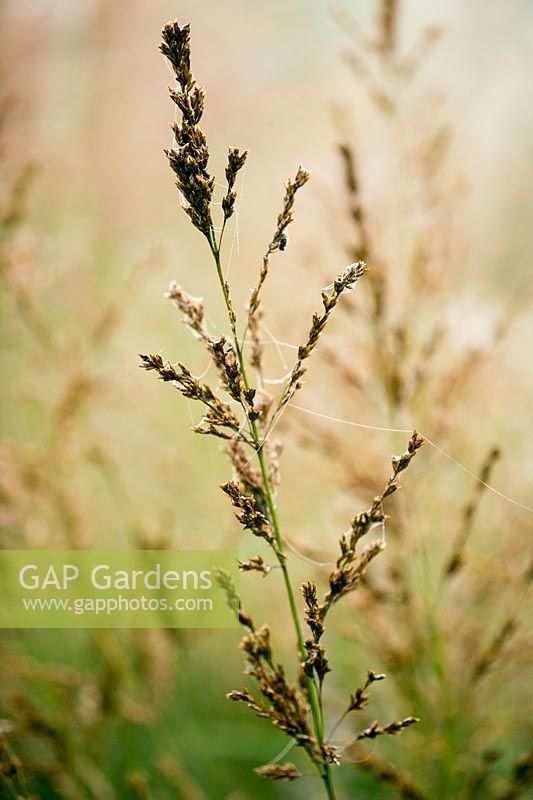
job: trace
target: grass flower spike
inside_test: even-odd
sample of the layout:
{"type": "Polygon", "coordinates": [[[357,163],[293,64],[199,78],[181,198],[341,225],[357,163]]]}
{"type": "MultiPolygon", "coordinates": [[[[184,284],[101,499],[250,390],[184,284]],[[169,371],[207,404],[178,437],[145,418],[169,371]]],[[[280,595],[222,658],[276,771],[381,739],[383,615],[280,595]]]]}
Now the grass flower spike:
{"type": "MultiPolygon", "coordinates": [[[[247,675],[255,685],[255,694],[248,687],[230,692],[227,698],[244,704],[287,736],[306,753],[322,780],[326,797],[332,800],[336,797],[333,773],[341,761],[341,754],[325,731],[322,686],[332,668],[322,643],[327,613],[344,596],[358,587],[371,560],[384,550],[384,542],[378,539],[359,552],[358,541],[385,518],[383,503],[398,487],[398,476],[407,467],[424,440],[415,431],[404,455],[393,458],[393,472],[382,494],[375,498],[370,508],[352,520],[350,532],[340,538],[340,554],[323,601],[319,603],[317,582],[309,580],[301,588],[310,636],[305,635],[291,576],[276,502],[281,445],[271,440],[272,429],[297,390],[302,387],[307,364],[343,295],[352,291],[367,269],[361,260],[349,265],[321,292],[322,310],[313,315],[306,341],[298,349],[296,362],[277,399],[267,397],[263,389],[261,291],[268,276],[273,254],[283,254],[288,244],[287,229],[293,221],[297,193],[311,176],[301,166],[287,183],[274,233],[263,255],[259,275],[246,310],[242,331],[222,267],[222,244],[225,227],[235,210],[237,176],[246,161],[247,152],[230,146],[225,172],[226,188],[219,207],[213,201],[215,182],[208,169],[209,153],[207,140],[200,127],[206,93],[198,86],[190,69],[190,28],[171,21],[163,29],[161,49],[174,71],[177,86],[169,89],[170,96],[181,112],[181,122],[173,124],[175,145],[166,152],[186,212],[195,228],[206,237],[227,314],[229,333],[216,338],[208,330],[203,302],[172,282],[166,295],[180,310],[184,323],[208,352],[220,380],[217,391],[193,377],[184,364],[173,365],[158,355],[141,355],[141,365],[203,408],[203,418],[192,430],[227,440],[225,448],[235,476],[220,487],[229,499],[242,529],[266,542],[281,572],[296,645],[296,683],[289,681],[285,667],[276,660],[272,645],[269,625],[256,626],[245,610],[228,575],[217,576],[245,632],[241,645],[247,675]],[[249,379],[248,364],[252,366],[258,384],[254,386],[249,379]]],[[[291,762],[258,767],[257,774],[273,780],[292,781],[303,777],[303,772],[291,762]]],[[[397,733],[417,721],[413,716],[384,726],[375,721],[353,740],[397,733]]],[[[367,688],[385,676],[369,671],[365,686],[354,693],[342,718],[363,709],[368,701],[367,688]]],[[[260,554],[238,564],[243,572],[257,571],[267,581],[271,568],[260,554]]]]}

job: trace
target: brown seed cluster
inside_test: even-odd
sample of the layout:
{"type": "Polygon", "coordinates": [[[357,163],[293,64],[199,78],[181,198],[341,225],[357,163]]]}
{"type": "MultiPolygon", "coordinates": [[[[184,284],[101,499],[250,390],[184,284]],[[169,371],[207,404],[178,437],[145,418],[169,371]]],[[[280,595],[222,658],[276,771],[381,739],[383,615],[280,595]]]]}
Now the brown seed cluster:
{"type": "Polygon", "coordinates": [[[213,338],[209,333],[205,321],[205,307],[202,299],[193,297],[173,280],[170,284],[165,296],[173,302],[183,315],[183,322],[196,338],[204,342],[210,353],[212,348],[213,338]]]}
{"type": "Polygon", "coordinates": [[[366,266],[364,262],[357,262],[346,268],[333,282],[331,289],[324,289],[322,293],[323,313],[314,313],[307,341],[298,348],[298,358],[276,410],[277,415],[289,403],[294,395],[302,386],[302,379],[307,370],[304,361],[310,357],[316,348],[320,337],[326,327],[332,312],[336,307],[342,295],[353,290],[358,280],[366,271],[366,266]]]}
{"type": "Polygon", "coordinates": [[[240,523],[245,530],[249,530],[252,534],[266,540],[271,546],[275,546],[275,537],[274,537],[271,524],[265,514],[257,509],[257,502],[253,496],[242,494],[237,484],[232,481],[229,481],[221,486],[222,490],[228,495],[235,510],[235,514],[240,523]]]}
{"type": "Polygon", "coordinates": [[[282,210],[278,216],[276,229],[264,256],[257,287],[252,292],[249,303],[249,314],[251,318],[257,313],[259,306],[259,296],[269,270],[270,256],[277,251],[285,251],[288,242],[287,229],[294,218],[294,208],[297,191],[304,186],[310,178],[310,174],[300,166],[294,178],[286,183],[282,210]]]}
{"type": "Polygon", "coordinates": [[[357,546],[359,540],[369,532],[372,526],[385,520],[385,515],[383,507],[384,500],[395,492],[399,487],[399,476],[408,467],[416,453],[425,441],[415,430],[403,455],[393,457],[392,462],[393,471],[382,494],[374,498],[370,507],[356,516],[351,524],[351,530],[349,534],[344,534],[339,541],[341,554],[337,562],[337,569],[329,576],[330,590],[325,598],[322,612],[324,616],[332,605],[343,596],[357,587],[363,578],[367,567],[371,560],[385,549],[385,541],[377,540],[370,544],[358,555],[357,546]]]}
{"type": "Polygon", "coordinates": [[[282,666],[274,664],[268,625],[251,632],[242,639],[241,646],[247,667],[246,673],[256,680],[264,701],[256,701],[247,689],[228,693],[229,699],[246,703],[260,717],[270,719],[273,725],[283,731],[315,757],[316,743],[309,725],[307,704],[299,689],[289,684],[282,666]]]}
{"type": "Polygon", "coordinates": [[[240,571],[244,572],[248,572],[255,571],[260,572],[264,576],[268,575],[271,570],[271,566],[265,563],[263,558],[260,556],[255,556],[246,561],[239,560],[238,564],[240,571]]]}
{"type": "Polygon", "coordinates": [[[260,294],[269,273],[271,255],[277,251],[284,251],[288,245],[287,229],[294,217],[294,208],[297,191],[304,186],[310,178],[310,174],[300,166],[293,180],[288,180],[286,184],[282,210],[278,216],[276,229],[264,255],[257,285],[252,291],[248,305],[248,316],[245,334],[249,334],[251,341],[250,363],[254,368],[260,379],[262,376],[262,370],[263,348],[260,337],[262,314],[260,294]]]}
{"type": "Polygon", "coordinates": [[[197,86],[190,69],[190,29],[188,24],[182,27],[175,21],[167,24],[163,29],[160,50],[168,59],[173,69],[180,89],[169,88],[170,97],[182,112],[182,124],[172,123],[176,146],[165,151],[171,167],[176,177],[176,184],[186,203],[184,208],[194,226],[209,239],[213,228],[210,208],[215,182],[207,170],[209,154],[206,138],[199,125],[204,109],[204,90],[197,86]]]}
{"type": "Polygon", "coordinates": [[[216,396],[209,386],[194,378],[190,372],[183,364],[178,364],[178,370],[169,362],[164,360],[158,355],[140,355],[141,366],[148,371],[155,371],[163,381],[172,383],[186,398],[196,400],[209,408],[202,421],[202,425],[195,428],[196,432],[213,434],[222,438],[231,438],[239,431],[240,422],[228,404],[216,396]],[[227,433],[226,428],[234,433],[227,433]]]}
{"type": "Polygon", "coordinates": [[[271,764],[256,768],[255,772],[260,776],[274,780],[291,781],[303,777],[302,773],[296,768],[294,764],[290,762],[286,762],[285,764],[271,764]]]}
{"type": "Polygon", "coordinates": [[[362,687],[357,688],[350,698],[350,703],[347,710],[347,713],[361,710],[366,707],[369,701],[369,695],[366,693],[368,688],[374,683],[385,679],[387,677],[382,673],[376,673],[370,669],[367,675],[367,679],[362,687]]]}
{"type": "Polygon", "coordinates": [[[233,189],[238,173],[244,165],[248,154],[247,151],[242,153],[236,148],[229,148],[228,155],[228,160],[225,172],[227,184],[227,191],[222,201],[222,208],[224,216],[224,223],[233,215],[234,211],[236,197],[236,193],[233,189]]]}
{"type": "Polygon", "coordinates": [[[383,735],[395,735],[404,729],[420,721],[415,717],[410,716],[400,720],[395,721],[382,728],[377,721],[372,722],[370,725],[357,736],[357,740],[368,739],[373,739],[383,735]]]}

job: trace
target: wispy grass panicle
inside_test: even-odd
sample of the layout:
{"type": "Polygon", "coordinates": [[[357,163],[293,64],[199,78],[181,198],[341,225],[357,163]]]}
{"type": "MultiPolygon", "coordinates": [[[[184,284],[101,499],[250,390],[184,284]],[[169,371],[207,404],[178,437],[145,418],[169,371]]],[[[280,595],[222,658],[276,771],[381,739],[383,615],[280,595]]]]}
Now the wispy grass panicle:
{"type": "MultiPolygon", "coordinates": [[[[223,199],[220,237],[215,236],[213,193],[214,180],[207,170],[208,144],[199,126],[204,106],[204,91],[197,88],[190,67],[190,35],[188,26],[180,27],[177,22],[164,26],[162,50],[172,64],[180,89],[169,92],[182,113],[182,121],[175,124],[176,146],[167,153],[192,224],[206,235],[226,310],[229,333],[216,338],[209,334],[203,301],[187,293],[176,282],[170,285],[167,296],[179,308],[186,326],[208,351],[220,379],[216,390],[194,377],[184,365],[174,366],[159,355],[141,355],[141,367],[156,372],[162,381],[173,384],[183,395],[204,405],[204,417],[192,430],[226,439],[225,451],[233,469],[233,479],[221,484],[243,529],[264,542],[281,574],[295,639],[297,685],[288,680],[284,666],[275,662],[268,624],[257,628],[243,607],[230,578],[222,574],[218,577],[230,604],[246,631],[241,643],[247,675],[255,683],[256,695],[247,688],[230,692],[228,698],[243,703],[288,736],[305,751],[318,772],[329,800],[336,800],[332,770],[339,764],[341,755],[326,734],[321,686],[333,668],[321,640],[327,608],[357,585],[371,559],[384,548],[379,541],[356,555],[356,541],[376,519],[383,519],[382,501],[397,488],[398,475],[406,468],[422,441],[414,433],[407,452],[394,461],[394,472],[384,492],[360,521],[353,543],[347,543],[330,580],[330,592],[319,606],[317,585],[311,579],[302,587],[311,637],[305,638],[290,573],[276,500],[280,479],[281,443],[271,440],[272,428],[296,391],[301,387],[306,365],[342,296],[352,291],[366,269],[362,260],[345,268],[329,287],[322,291],[322,312],[314,315],[306,341],[298,348],[298,360],[276,400],[264,391],[262,372],[262,322],[261,291],[269,272],[271,255],[287,248],[287,230],[293,219],[296,194],[309,181],[309,173],[300,166],[294,178],[286,183],[282,209],[272,238],[264,254],[258,281],[248,304],[242,332],[222,265],[222,237],[235,205],[235,181],[246,160],[247,152],[230,147],[225,173],[227,188],[223,199]],[[254,369],[256,386],[248,373],[248,361],[254,369]]],[[[291,763],[260,766],[258,774],[274,780],[295,780],[304,774],[291,763]]],[[[272,569],[261,554],[238,562],[241,572],[257,572],[266,580],[272,569]]],[[[375,735],[394,733],[410,724],[410,718],[375,730],[375,735]]]]}
{"type": "MultiPolygon", "coordinates": [[[[470,183],[453,140],[462,133],[427,80],[435,64],[423,69],[443,31],[428,25],[404,48],[401,35],[409,30],[407,4],[397,0],[378,0],[371,30],[350,14],[345,4],[334,4],[334,12],[351,40],[346,55],[360,92],[356,118],[346,102],[340,120],[338,149],[345,190],[345,219],[349,235],[346,257],[369,262],[370,270],[353,302],[346,298],[342,333],[327,351],[323,368],[328,369],[327,394],[350,398],[345,420],[368,421],[368,407],[381,410],[370,417],[375,424],[405,430],[415,422],[432,437],[433,448],[460,466],[471,463],[484,432],[492,439],[492,423],[485,413],[486,397],[497,391],[501,366],[493,360],[509,319],[520,320],[520,304],[500,290],[489,305],[476,294],[469,263],[479,244],[465,224],[464,190],[470,183]],[[382,159],[361,127],[362,108],[388,147],[382,159]],[[469,321],[476,319],[487,323],[483,340],[469,336],[469,321]],[[345,348],[342,334],[350,333],[357,345],[345,348]],[[384,221],[395,218],[394,232],[384,221]]],[[[391,498],[390,522],[379,497],[355,518],[340,542],[341,553],[326,598],[316,602],[331,609],[339,597],[352,607],[352,635],[363,636],[394,681],[395,695],[412,704],[425,724],[407,742],[397,766],[392,748],[386,760],[373,751],[354,750],[358,763],[400,798],[482,800],[528,795],[529,787],[525,772],[523,790],[508,775],[531,725],[521,711],[531,668],[524,580],[529,580],[527,523],[491,504],[492,473],[499,459],[498,449],[489,447],[478,471],[463,468],[464,486],[425,474],[408,498],[392,499],[396,480],[383,493],[391,498]],[[370,569],[365,562],[375,555],[386,534],[396,553],[388,569],[370,569]],[[423,769],[419,753],[430,753],[431,769],[423,769]],[[377,534],[365,552],[360,537],[377,534]]],[[[362,457],[342,459],[344,438],[340,412],[325,423],[306,426],[301,439],[327,460],[336,479],[357,498],[372,491],[381,471],[380,461],[368,448],[362,457]]],[[[506,434],[508,480],[525,438],[519,425],[514,439],[506,434]]],[[[509,407],[507,422],[515,419],[515,411],[509,407]]],[[[367,730],[373,736],[382,725],[367,730]]],[[[394,469],[408,462],[401,457],[394,469]]]]}

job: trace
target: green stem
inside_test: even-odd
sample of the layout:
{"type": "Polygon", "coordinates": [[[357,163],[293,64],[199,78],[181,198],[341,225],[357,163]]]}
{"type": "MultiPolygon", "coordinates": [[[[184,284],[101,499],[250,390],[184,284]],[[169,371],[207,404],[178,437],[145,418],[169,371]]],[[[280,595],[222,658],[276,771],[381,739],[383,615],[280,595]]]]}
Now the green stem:
{"type": "Polygon", "coordinates": [[[222,226],[219,239],[218,244],[216,247],[218,253],[220,253],[222,244],[222,241],[224,234],[226,226],[227,219],[225,216],[222,226]]]}
{"type": "MultiPolygon", "coordinates": [[[[263,443],[260,437],[255,420],[250,420],[246,408],[244,408],[257,455],[266,495],[269,512],[274,532],[276,543],[275,551],[282,573],[298,645],[298,649],[302,663],[306,661],[307,655],[304,638],[297,609],[295,597],[284,553],[283,544],[277,512],[263,450],[263,443]]],[[[245,389],[249,390],[249,384],[246,367],[241,347],[238,338],[235,323],[235,317],[228,289],[222,271],[219,248],[217,247],[214,235],[209,238],[209,243],[212,251],[230,322],[237,356],[245,389]]],[[[306,675],[306,683],[316,737],[320,748],[324,742],[324,729],[322,713],[316,685],[313,679],[306,675]]],[[[336,800],[331,769],[331,765],[327,763],[316,764],[325,786],[329,800],[336,800]]]]}

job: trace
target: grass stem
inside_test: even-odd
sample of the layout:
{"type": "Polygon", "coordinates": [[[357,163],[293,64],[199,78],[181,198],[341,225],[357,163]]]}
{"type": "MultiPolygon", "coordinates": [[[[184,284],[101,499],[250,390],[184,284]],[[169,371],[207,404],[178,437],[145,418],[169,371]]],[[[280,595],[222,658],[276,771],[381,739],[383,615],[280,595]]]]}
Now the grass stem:
{"type": "MultiPolygon", "coordinates": [[[[297,641],[298,651],[302,663],[306,660],[307,654],[304,638],[297,608],[295,596],[284,552],[283,543],[277,510],[273,494],[263,448],[264,443],[261,439],[255,420],[251,420],[246,408],[243,404],[251,436],[257,456],[266,495],[270,519],[274,532],[276,544],[275,553],[281,569],[297,641]]],[[[219,248],[212,231],[209,241],[232,330],[233,340],[245,389],[249,389],[249,383],[244,356],[236,331],[235,316],[227,284],[223,275],[219,248]]],[[[306,675],[306,684],[316,738],[321,747],[324,742],[324,726],[321,706],[316,685],[313,679],[306,675]]],[[[316,764],[325,786],[329,800],[336,799],[330,763],[316,764]]]]}

